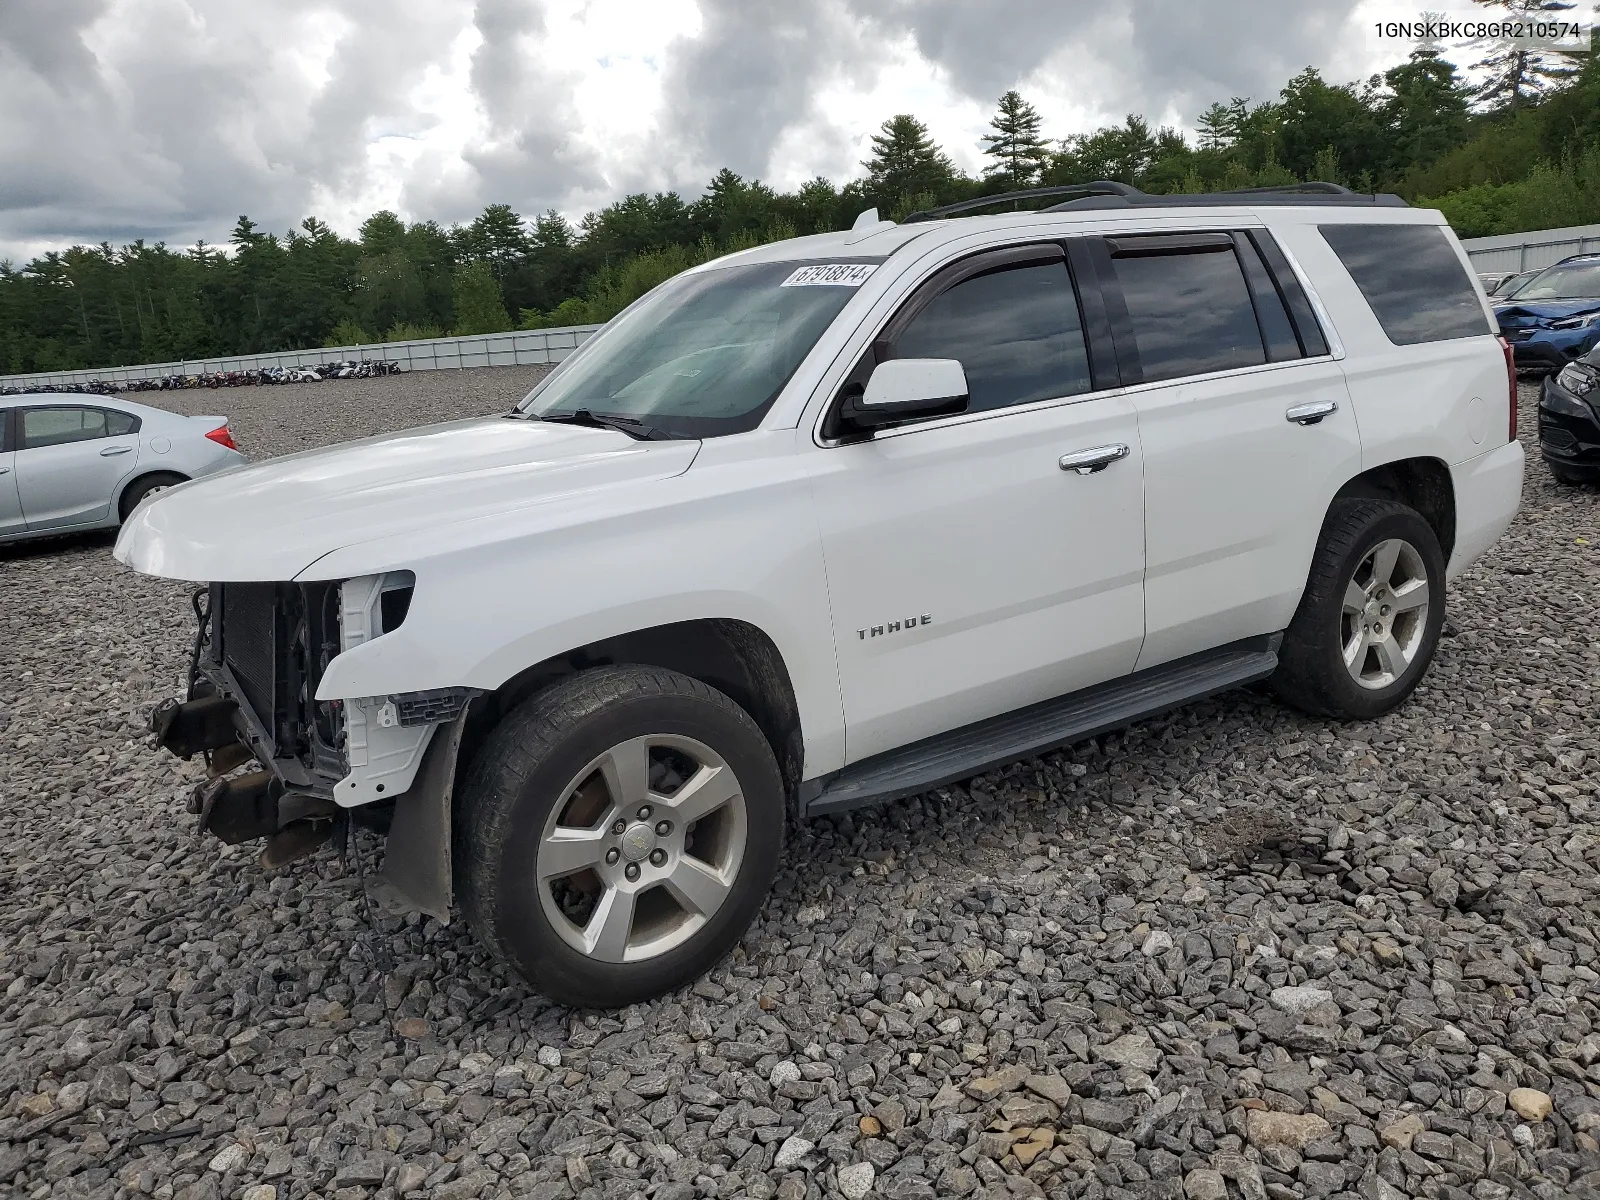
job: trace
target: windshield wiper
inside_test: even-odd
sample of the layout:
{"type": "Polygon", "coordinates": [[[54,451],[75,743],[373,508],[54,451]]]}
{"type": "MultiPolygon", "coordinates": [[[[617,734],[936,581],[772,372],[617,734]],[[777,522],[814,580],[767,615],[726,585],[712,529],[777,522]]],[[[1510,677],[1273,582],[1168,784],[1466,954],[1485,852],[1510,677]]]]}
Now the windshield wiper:
{"type": "Polygon", "coordinates": [[[675,435],[648,425],[634,418],[612,413],[596,413],[586,408],[580,408],[571,412],[542,415],[536,419],[552,423],[563,423],[619,431],[638,440],[673,440],[675,435]]]}

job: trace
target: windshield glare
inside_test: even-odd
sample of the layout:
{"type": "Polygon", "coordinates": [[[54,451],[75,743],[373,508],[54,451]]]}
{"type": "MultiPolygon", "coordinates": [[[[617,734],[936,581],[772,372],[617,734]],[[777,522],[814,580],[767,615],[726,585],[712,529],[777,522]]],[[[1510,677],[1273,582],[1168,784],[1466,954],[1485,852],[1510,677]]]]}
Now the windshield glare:
{"type": "Polygon", "coordinates": [[[1600,298],[1600,261],[1586,263],[1558,264],[1534,276],[1511,294],[1511,298],[1519,300],[1554,300],[1600,298]]]}
{"type": "Polygon", "coordinates": [[[620,415],[668,433],[695,438],[753,430],[806,354],[882,258],[738,265],[678,276],[657,288],[627,313],[600,332],[566,368],[550,375],[519,406],[519,412],[549,418],[585,409],[597,415],[620,415]]]}

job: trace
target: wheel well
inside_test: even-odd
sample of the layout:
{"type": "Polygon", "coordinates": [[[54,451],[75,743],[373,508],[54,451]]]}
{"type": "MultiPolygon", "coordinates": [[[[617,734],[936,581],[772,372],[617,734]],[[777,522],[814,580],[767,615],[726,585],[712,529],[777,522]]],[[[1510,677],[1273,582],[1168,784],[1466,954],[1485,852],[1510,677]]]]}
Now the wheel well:
{"type": "Polygon", "coordinates": [[[1447,465],[1441,460],[1430,458],[1414,458],[1395,461],[1372,468],[1346,482],[1334,498],[1363,498],[1395,500],[1413,507],[1434,530],[1446,562],[1451,558],[1456,532],[1456,507],[1452,479],[1447,465]]]}
{"type": "Polygon", "coordinates": [[[179,472],[171,470],[150,470],[137,475],[125,483],[117,497],[117,511],[122,518],[126,520],[127,514],[124,504],[125,498],[139,485],[150,479],[160,477],[170,478],[179,482],[187,481],[189,477],[179,472]]]}
{"type": "Polygon", "coordinates": [[[480,697],[474,706],[460,760],[468,761],[482,735],[512,708],[557,680],[590,667],[617,664],[651,665],[678,671],[723,692],[750,715],[770,743],[789,794],[793,797],[802,773],[803,755],[799,714],[789,674],[777,647],[761,629],[746,622],[729,619],[704,619],[664,625],[607,638],[542,661],[516,674],[492,694],[480,697]]]}

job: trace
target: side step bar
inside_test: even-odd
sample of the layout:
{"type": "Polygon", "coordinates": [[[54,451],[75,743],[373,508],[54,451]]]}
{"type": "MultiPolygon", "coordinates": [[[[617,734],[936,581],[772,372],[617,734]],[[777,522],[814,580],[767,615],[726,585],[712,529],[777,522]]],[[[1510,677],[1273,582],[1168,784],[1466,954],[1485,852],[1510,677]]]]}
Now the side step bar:
{"type": "Polygon", "coordinates": [[[997,766],[1098,735],[1186,704],[1268,677],[1276,667],[1281,634],[1252,638],[974,724],[855,763],[828,777],[802,784],[803,815],[808,818],[901,798],[979,774],[997,766]]]}

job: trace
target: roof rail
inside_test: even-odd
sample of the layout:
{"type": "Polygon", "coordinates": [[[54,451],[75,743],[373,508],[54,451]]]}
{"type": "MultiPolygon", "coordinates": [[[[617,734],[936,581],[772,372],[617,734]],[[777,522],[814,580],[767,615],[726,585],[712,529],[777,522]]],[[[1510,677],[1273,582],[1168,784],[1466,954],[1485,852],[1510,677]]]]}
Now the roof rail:
{"type": "Polygon", "coordinates": [[[1246,194],[1291,193],[1297,192],[1353,196],[1360,195],[1344,185],[1326,181],[1307,181],[1296,183],[1231,189],[1219,194],[1246,194]]]}
{"type": "Polygon", "coordinates": [[[1145,193],[1127,184],[1104,180],[1081,184],[1041,187],[979,197],[912,213],[903,218],[902,224],[919,222],[944,218],[1001,203],[1069,195],[1076,197],[1110,196],[1126,198],[1144,197],[1145,193]]]}
{"type": "Polygon", "coordinates": [[[1237,189],[1213,193],[1152,195],[1135,190],[1117,196],[1097,195],[1081,197],[1052,206],[1044,211],[1077,210],[1095,208],[1148,207],[1193,207],[1239,205],[1368,205],[1380,207],[1409,207],[1406,201],[1397,195],[1381,193],[1357,193],[1342,185],[1325,181],[1308,181],[1296,183],[1237,189]]]}
{"type": "Polygon", "coordinates": [[[1103,180],[1080,184],[1040,187],[990,195],[914,212],[905,217],[902,223],[916,223],[955,216],[998,204],[1043,198],[1068,197],[1061,202],[1045,208],[1045,212],[1101,208],[1296,204],[1369,205],[1381,207],[1408,207],[1408,203],[1397,195],[1357,193],[1342,185],[1326,181],[1310,181],[1197,194],[1149,194],[1124,183],[1103,180]]]}

